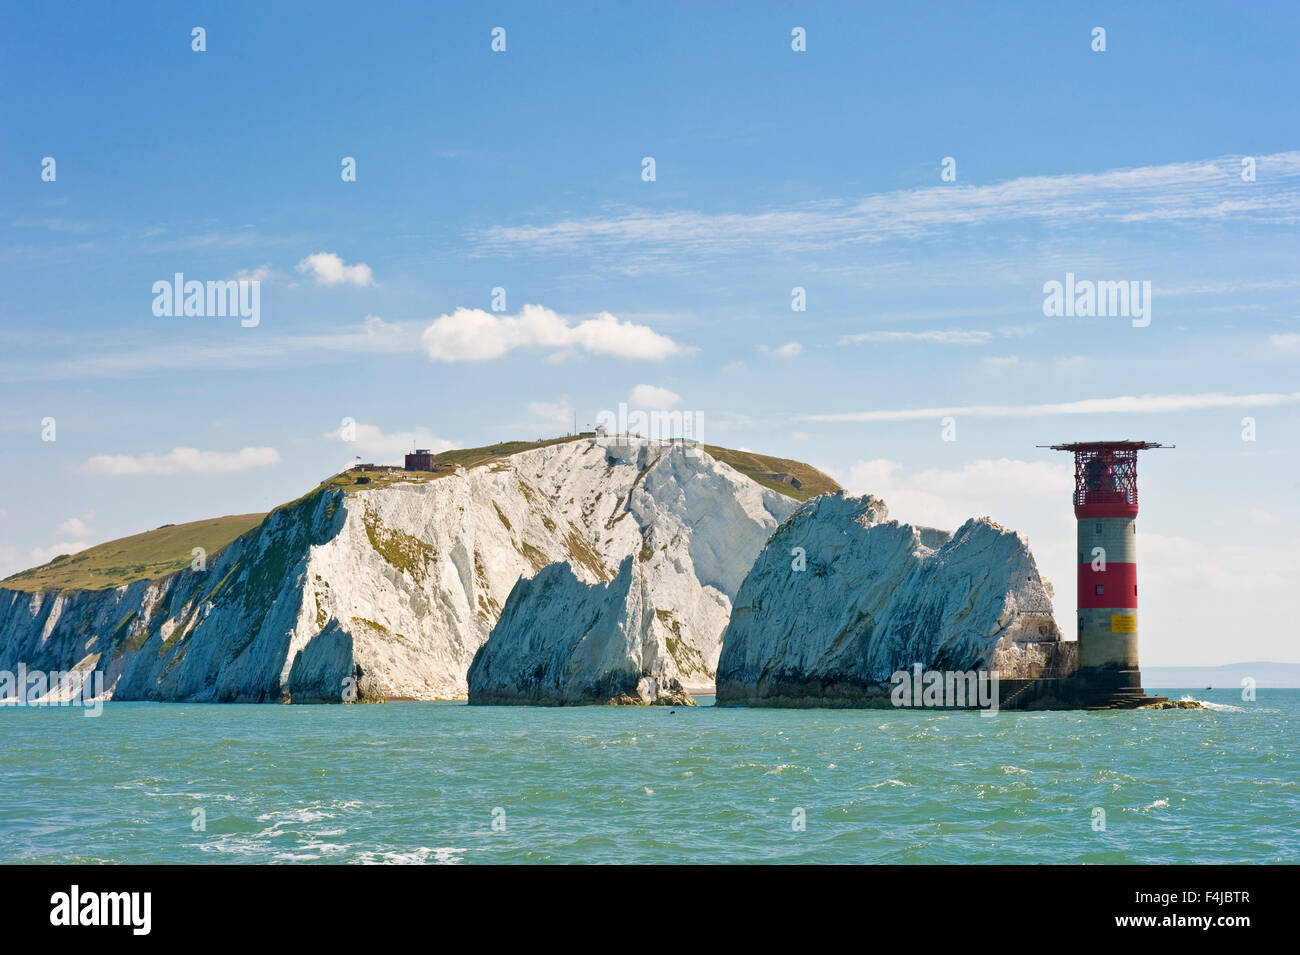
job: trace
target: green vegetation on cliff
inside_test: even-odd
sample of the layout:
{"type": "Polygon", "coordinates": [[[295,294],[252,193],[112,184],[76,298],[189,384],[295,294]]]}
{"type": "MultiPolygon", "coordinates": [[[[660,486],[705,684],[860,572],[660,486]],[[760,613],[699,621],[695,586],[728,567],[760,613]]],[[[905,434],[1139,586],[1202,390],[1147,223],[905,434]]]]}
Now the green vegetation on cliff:
{"type": "Polygon", "coordinates": [[[259,513],[227,516],[182,524],[165,525],[156,529],[94,546],[72,555],[62,555],[44,565],[18,573],[0,582],[3,588],[22,591],[51,590],[106,590],[137,580],[158,578],[188,567],[194,559],[193,548],[202,547],[208,561],[236,539],[259,525],[266,515],[259,513]]]}
{"type": "MultiPolygon", "coordinates": [[[[162,527],[92,547],[71,555],[61,555],[46,564],[16,574],[0,582],[0,588],[30,592],[41,590],[105,590],[143,579],[156,579],[184,569],[192,563],[194,548],[202,548],[208,562],[237,539],[260,525],[268,515],[260,513],[228,516],[162,527]]],[[[278,507],[276,511],[294,506],[326,488],[337,488],[348,494],[434,480],[455,473],[457,468],[471,469],[494,464],[519,453],[585,439],[573,435],[535,441],[509,441],[483,447],[445,451],[433,457],[437,471],[388,473],[349,469],[329,478],[298,500],[278,507]]],[[[831,478],[805,463],[705,444],[706,452],[763,486],[800,501],[840,488],[831,478]]],[[[395,533],[387,528],[377,547],[391,562],[416,574],[428,557],[411,541],[394,540],[395,533]]],[[[577,557],[603,580],[610,576],[585,541],[569,541],[577,557]]]]}
{"type": "Polygon", "coordinates": [[[706,452],[716,459],[730,466],[761,485],[799,501],[804,501],[824,493],[833,493],[841,489],[833,479],[809,465],[795,460],[778,458],[749,452],[705,445],[706,452]],[[800,487],[795,488],[790,479],[798,480],[800,487]]]}

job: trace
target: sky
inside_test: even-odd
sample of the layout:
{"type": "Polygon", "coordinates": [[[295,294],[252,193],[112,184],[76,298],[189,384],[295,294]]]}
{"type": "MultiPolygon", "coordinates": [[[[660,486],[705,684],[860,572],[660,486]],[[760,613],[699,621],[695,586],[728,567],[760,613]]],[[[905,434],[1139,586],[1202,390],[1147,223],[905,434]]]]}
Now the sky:
{"type": "Polygon", "coordinates": [[[1056,595],[1057,620],[1074,636],[1075,550],[1069,457],[1038,445],[1125,437],[1177,445],[1141,457],[1138,538],[1142,663],[1154,665],[1300,660],[1300,442],[1300,60],[1294,55],[1300,7],[1291,3],[1077,4],[235,4],[4,5],[0,21],[0,575],[166,523],[266,510],[298,496],[356,458],[395,462],[414,445],[441,449],[563,434],[620,405],[694,413],[705,442],[809,461],[855,492],[883,496],[893,518],[949,528],[984,514],[1025,534],[1056,595]],[[186,282],[257,281],[257,317],[156,315],[154,286],[180,273],[186,282]],[[1146,314],[1048,314],[1048,288],[1076,282],[1134,282],[1146,314]]]}

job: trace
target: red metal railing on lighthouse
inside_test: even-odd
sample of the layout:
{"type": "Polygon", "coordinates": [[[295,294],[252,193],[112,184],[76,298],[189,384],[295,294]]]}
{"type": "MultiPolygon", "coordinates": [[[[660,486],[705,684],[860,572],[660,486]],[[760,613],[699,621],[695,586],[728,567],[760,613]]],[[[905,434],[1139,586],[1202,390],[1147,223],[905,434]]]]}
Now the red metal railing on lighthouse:
{"type": "Polygon", "coordinates": [[[1074,497],[1075,513],[1078,518],[1135,517],[1138,512],[1137,460],[1138,451],[1166,447],[1158,443],[1128,440],[1107,442],[1082,442],[1049,446],[1053,449],[1073,452],[1075,459],[1075,486],[1074,497]]]}

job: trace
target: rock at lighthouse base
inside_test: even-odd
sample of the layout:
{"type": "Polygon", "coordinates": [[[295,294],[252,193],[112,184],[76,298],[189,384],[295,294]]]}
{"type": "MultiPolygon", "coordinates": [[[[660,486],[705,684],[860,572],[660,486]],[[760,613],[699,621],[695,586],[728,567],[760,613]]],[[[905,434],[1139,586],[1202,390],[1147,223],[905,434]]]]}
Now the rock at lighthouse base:
{"type": "Polygon", "coordinates": [[[874,496],[850,497],[842,492],[808,501],[776,530],[739,589],[716,673],[718,703],[770,706],[888,706],[891,674],[920,664],[927,670],[962,671],[997,669],[1004,679],[1034,678],[1052,667],[1061,645],[1049,594],[1024,537],[985,518],[969,520],[952,535],[887,520],[885,503],[874,496]]]}

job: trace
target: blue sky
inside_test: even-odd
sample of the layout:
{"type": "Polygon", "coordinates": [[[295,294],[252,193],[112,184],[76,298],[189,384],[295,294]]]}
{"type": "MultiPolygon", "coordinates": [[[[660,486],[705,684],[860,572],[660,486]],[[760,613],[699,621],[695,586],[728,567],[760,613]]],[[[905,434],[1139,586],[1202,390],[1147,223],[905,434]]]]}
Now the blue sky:
{"type": "Polygon", "coordinates": [[[1292,4],[906,5],[468,5],[236,4],[5,7],[0,13],[0,412],[7,492],[0,496],[0,576],[80,547],[166,523],[261,510],[297,496],[356,455],[393,461],[410,442],[442,448],[559,433],[633,397],[700,413],[706,441],[811,461],[855,491],[882,494],[895,517],[948,526],[983,513],[1026,533],[1057,592],[1058,617],[1072,633],[1073,545],[1067,460],[1034,445],[1110,436],[1177,443],[1143,458],[1139,548],[1143,658],[1148,664],[1297,661],[1300,389],[1300,69],[1293,51],[1300,10],[1292,4]],[[260,320],[155,317],[151,285],[178,272],[201,281],[253,276],[261,281],[260,320]],[[1044,316],[1044,283],[1084,279],[1152,283],[1151,321],[1044,316]],[[344,417],[360,424],[354,444],[336,437],[344,417]],[[791,311],[792,288],[806,289],[807,311],[791,311]],[[340,162],[355,157],[357,181],[341,181],[340,162]],[[940,180],[943,157],[956,159],[956,182],[940,180]],[[206,52],[191,50],[192,27],[206,29],[206,52]],[[791,50],[792,28],[806,30],[807,51],[791,50]],[[491,311],[494,287],[506,289],[506,311],[491,311]],[[496,26],[506,29],[506,51],[489,48],[496,26]],[[41,441],[43,419],[56,420],[56,441],[41,441]],[[1255,159],[1255,181],[1242,181],[1242,157],[1255,159]],[[1106,28],[1106,51],[1091,49],[1096,26],[1106,28]],[[43,158],[55,158],[56,180],[42,181],[43,158]]]}

